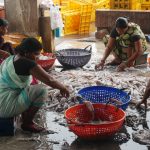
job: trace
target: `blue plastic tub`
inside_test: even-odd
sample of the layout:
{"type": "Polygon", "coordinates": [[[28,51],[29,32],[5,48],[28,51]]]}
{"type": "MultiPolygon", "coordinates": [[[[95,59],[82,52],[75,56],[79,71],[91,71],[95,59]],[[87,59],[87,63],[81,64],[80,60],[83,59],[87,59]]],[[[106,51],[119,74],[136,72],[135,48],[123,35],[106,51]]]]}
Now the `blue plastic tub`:
{"type": "MultiPolygon", "coordinates": [[[[131,99],[131,97],[125,92],[123,90],[112,87],[100,86],[90,86],[92,87],[87,87],[80,90],[78,93],[80,95],[85,99],[88,100],[93,103],[108,103],[108,100],[111,104],[115,105],[115,102],[111,102],[110,99],[112,98],[117,100],[123,103],[119,106],[118,107],[123,109],[123,111],[124,109],[125,111],[128,106],[129,102],[131,99]]],[[[83,98],[80,102],[81,103],[83,102],[83,98]]]]}

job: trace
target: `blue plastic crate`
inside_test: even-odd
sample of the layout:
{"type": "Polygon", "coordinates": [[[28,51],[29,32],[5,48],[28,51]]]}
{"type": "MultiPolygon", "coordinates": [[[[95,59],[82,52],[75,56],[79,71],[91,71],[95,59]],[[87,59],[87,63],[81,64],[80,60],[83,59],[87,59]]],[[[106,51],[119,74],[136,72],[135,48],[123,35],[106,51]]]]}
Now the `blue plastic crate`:
{"type": "MultiPolygon", "coordinates": [[[[122,90],[112,87],[102,86],[90,86],[92,87],[87,87],[80,90],[78,93],[80,95],[85,99],[88,100],[93,103],[108,103],[108,101],[110,101],[111,98],[115,99],[123,103],[121,104],[123,105],[118,106],[124,110],[128,107],[129,102],[131,99],[131,98],[127,93],[122,90]]],[[[114,102],[110,102],[111,104],[115,105],[115,103],[114,102]]],[[[83,100],[81,100],[80,102],[81,104],[83,100]]]]}
{"type": "Polygon", "coordinates": [[[15,133],[15,129],[14,118],[0,118],[0,136],[13,136],[15,133]]]}

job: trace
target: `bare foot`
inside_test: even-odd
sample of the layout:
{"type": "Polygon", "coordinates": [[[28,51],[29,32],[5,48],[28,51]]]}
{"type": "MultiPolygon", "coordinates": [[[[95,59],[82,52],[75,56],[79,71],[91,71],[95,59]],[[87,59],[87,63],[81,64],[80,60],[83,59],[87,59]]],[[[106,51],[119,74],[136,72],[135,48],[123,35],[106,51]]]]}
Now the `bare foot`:
{"type": "Polygon", "coordinates": [[[39,133],[46,130],[46,129],[40,126],[35,123],[30,123],[32,124],[22,124],[21,126],[22,130],[31,132],[35,133],[39,133]]]}

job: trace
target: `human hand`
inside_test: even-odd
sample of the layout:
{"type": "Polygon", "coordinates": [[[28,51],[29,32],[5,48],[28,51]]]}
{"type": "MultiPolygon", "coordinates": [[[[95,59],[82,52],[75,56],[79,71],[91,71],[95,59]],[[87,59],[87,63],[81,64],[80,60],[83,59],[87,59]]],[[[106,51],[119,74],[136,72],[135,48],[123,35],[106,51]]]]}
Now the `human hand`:
{"type": "Polygon", "coordinates": [[[63,97],[69,97],[70,93],[68,89],[67,87],[66,89],[65,85],[61,90],[60,88],[60,92],[63,97]]]}
{"type": "Polygon", "coordinates": [[[94,114],[95,115],[94,113],[94,109],[93,104],[89,101],[85,101],[83,102],[91,115],[92,119],[91,117],[91,121],[94,120],[94,116],[95,118],[94,114]]]}
{"type": "Polygon", "coordinates": [[[105,61],[101,60],[100,63],[99,62],[96,66],[95,64],[95,70],[102,70],[104,67],[105,61]]]}
{"type": "Polygon", "coordinates": [[[143,100],[137,104],[136,107],[138,110],[140,108],[143,103],[145,106],[145,111],[147,108],[147,100],[143,100]]]}
{"type": "Polygon", "coordinates": [[[125,68],[127,68],[127,66],[124,62],[122,63],[117,67],[117,71],[119,72],[124,71],[125,68]]]}
{"type": "Polygon", "coordinates": [[[135,63],[135,61],[131,61],[133,62],[129,62],[127,66],[130,67],[134,67],[135,63]]]}

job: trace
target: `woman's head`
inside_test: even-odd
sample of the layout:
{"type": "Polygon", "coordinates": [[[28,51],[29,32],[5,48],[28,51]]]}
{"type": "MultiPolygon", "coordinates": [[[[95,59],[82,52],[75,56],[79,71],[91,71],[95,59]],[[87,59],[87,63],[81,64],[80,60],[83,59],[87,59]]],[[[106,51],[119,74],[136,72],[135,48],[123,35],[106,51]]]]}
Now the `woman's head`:
{"type": "Polygon", "coordinates": [[[115,25],[117,31],[119,35],[123,34],[127,31],[128,27],[128,19],[124,17],[121,17],[117,18],[115,25]]]}
{"type": "Polygon", "coordinates": [[[0,18],[0,35],[5,35],[7,33],[8,29],[8,21],[4,19],[0,18]]]}
{"type": "Polygon", "coordinates": [[[22,56],[29,57],[27,58],[34,59],[39,56],[40,53],[42,49],[42,44],[35,38],[29,37],[31,38],[26,38],[22,40],[21,44],[16,47],[15,49],[16,53],[18,53],[22,56]]]}

